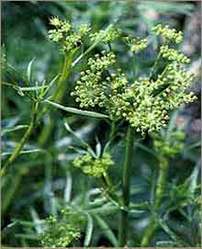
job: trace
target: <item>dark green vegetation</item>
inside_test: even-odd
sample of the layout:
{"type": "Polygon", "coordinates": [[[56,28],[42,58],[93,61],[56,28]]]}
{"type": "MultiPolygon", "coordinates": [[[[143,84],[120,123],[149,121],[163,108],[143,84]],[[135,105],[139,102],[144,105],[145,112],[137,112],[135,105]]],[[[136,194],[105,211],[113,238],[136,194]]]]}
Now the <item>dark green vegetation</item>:
{"type": "MultiPolygon", "coordinates": [[[[34,2],[3,2],[2,65],[2,218],[2,241],[4,245],[15,246],[122,246],[126,244],[130,246],[200,246],[200,208],[201,204],[200,189],[200,135],[196,125],[200,115],[197,83],[200,77],[196,66],[200,56],[196,42],[189,42],[189,25],[196,14],[197,5],[192,3],[166,3],[147,1],[140,3],[130,1],[116,2],[111,1],[101,2],[34,2]],[[152,33],[152,29],[157,23],[166,24],[184,32],[185,40],[182,47],[193,63],[187,66],[187,71],[192,70],[195,75],[195,88],[192,89],[198,97],[196,102],[169,113],[170,120],[167,126],[159,132],[148,134],[145,130],[142,134],[129,127],[127,121],[118,119],[112,122],[102,110],[102,104],[95,108],[86,108],[94,106],[92,102],[84,103],[83,107],[75,102],[75,87],[80,77],[80,72],[88,70],[87,60],[104,50],[118,54],[119,66],[126,75],[130,82],[140,76],[150,75],[154,81],[158,73],[155,62],[159,41],[152,33]],[[65,47],[65,56],[58,46],[47,39],[49,30],[53,28],[48,21],[53,15],[69,21],[74,27],[84,23],[90,24],[92,33],[105,29],[112,24],[124,32],[124,36],[147,38],[149,42],[149,48],[137,55],[130,53],[124,44],[116,41],[103,43],[102,40],[92,41],[87,37],[84,42],[79,37],[70,48],[70,40],[65,47]]],[[[167,86],[163,86],[154,96],[164,91],[167,86]]],[[[198,32],[197,27],[192,26],[192,30],[198,32]]],[[[130,50],[136,51],[137,45],[130,50]]],[[[138,45],[145,47],[145,42],[138,45]]],[[[83,90],[81,84],[79,90],[83,90]]]]}

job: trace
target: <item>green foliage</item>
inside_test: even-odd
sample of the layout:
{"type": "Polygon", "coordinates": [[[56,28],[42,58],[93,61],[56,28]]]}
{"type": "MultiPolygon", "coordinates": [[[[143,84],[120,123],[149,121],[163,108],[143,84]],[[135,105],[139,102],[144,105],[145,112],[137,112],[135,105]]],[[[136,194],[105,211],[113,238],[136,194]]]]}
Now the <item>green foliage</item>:
{"type": "Polygon", "coordinates": [[[182,38],[186,39],[188,32],[183,30],[188,21],[187,17],[195,15],[195,3],[171,3],[144,1],[135,2],[129,1],[69,1],[58,1],[48,2],[34,1],[23,3],[3,1],[2,6],[2,35],[3,51],[1,60],[2,74],[2,182],[2,245],[6,247],[64,247],[75,246],[82,247],[141,246],[200,247],[200,170],[199,166],[200,150],[199,136],[190,134],[189,120],[198,115],[195,109],[187,114],[187,107],[197,106],[197,102],[190,105],[196,98],[190,87],[195,78],[191,72],[195,57],[186,58],[181,49],[182,38]],[[123,219],[122,242],[118,226],[120,213],[123,219]],[[184,128],[180,126],[182,114],[185,121],[184,128]],[[126,139],[127,126],[132,127],[130,131],[126,139]],[[172,111],[178,109],[177,114],[172,111]]]}
{"type": "Polygon", "coordinates": [[[61,210],[61,214],[60,217],[52,216],[46,219],[45,224],[45,229],[42,235],[41,236],[41,242],[42,246],[55,248],[56,247],[65,247],[70,245],[73,241],[77,240],[80,236],[80,227],[83,221],[82,216],[80,217],[79,218],[78,213],[71,210],[61,210]]]}
{"type": "Polygon", "coordinates": [[[74,167],[81,168],[84,173],[88,175],[96,177],[100,177],[104,174],[105,174],[109,167],[110,167],[114,164],[111,158],[111,155],[107,153],[105,153],[99,158],[93,158],[93,156],[89,153],[86,154],[75,159],[73,162],[74,167]]]}
{"type": "Polygon", "coordinates": [[[154,148],[159,155],[163,157],[170,158],[174,157],[175,155],[180,153],[183,149],[185,145],[185,133],[181,130],[175,130],[170,133],[169,136],[163,135],[165,136],[160,135],[156,135],[154,139],[154,148]]]}

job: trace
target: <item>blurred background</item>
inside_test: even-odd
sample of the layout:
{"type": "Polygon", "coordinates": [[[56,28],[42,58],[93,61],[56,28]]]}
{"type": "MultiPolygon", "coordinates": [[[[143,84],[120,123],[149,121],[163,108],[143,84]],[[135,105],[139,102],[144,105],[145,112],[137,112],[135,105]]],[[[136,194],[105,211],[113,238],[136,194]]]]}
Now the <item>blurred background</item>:
{"type": "MultiPolygon", "coordinates": [[[[83,23],[89,23],[94,31],[104,28],[109,24],[114,23],[128,34],[143,37],[149,37],[154,48],[157,42],[151,34],[152,27],[158,23],[167,24],[184,32],[184,41],[180,49],[192,59],[189,68],[196,75],[194,83],[191,89],[199,99],[192,104],[183,107],[176,115],[176,125],[185,124],[186,140],[186,146],[180,155],[171,162],[171,169],[169,174],[170,190],[178,200],[174,199],[175,205],[186,198],[186,190],[176,188],[177,184],[183,183],[191,174],[200,161],[200,143],[201,121],[200,112],[201,56],[201,12],[200,1],[165,1],[75,1],[2,1],[2,31],[1,35],[2,61],[12,66],[2,76],[5,81],[23,84],[22,76],[25,72],[28,64],[34,57],[33,74],[35,79],[41,82],[45,79],[50,80],[57,74],[63,60],[62,55],[57,47],[47,39],[47,33],[50,28],[49,17],[56,16],[76,24],[83,23]]],[[[41,151],[20,156],[15,163],[7,176],[2,179],[2,239],[4,245],[13,246],[39,246],[37,235],[40,229],[37,225],[38,220],[46,218],[50,213],[54,214],[64,206],[64,196],[71,181],[71,200],[80,200],[80,205],[84,205],[82,199],[87,192],[97,187],[95,182],[91,181],[71,167],[71,160],[76,154],[68,148],[76,143],[73,138],[64,127],[64,118],[79,135],[94,147],[96,135],[103,143],[109,131],[109,125],[102,121],[73,116],[60,111],[54,112],[50,115],[54,122],[54,128],[45,145],[40,146],[38,142],[38,136],[49,117],[45,116],[37,126],[25,147],[28,150],[41,149],[41,151]],[[48,153],[43,153],[44,148],[48,153]]],[[[136,150],[135,168],[132,181],[135,185],[133,192],[133,200],[137,202],[148,199],[150,189],[156,161],[142,148],[151,146],[152,139],[148,136],[136,150]]],[[[13,89],[2,85],[2,130],[21,124],[29,123],[31,105],[29,100],[17,94],[13,89]]],[[[186,214],[175,211],[170,218],[170,226],[177,237],[184,241],[186,246],[196,246],[200,239],[199,224],[198,216],[195,217],[194,210],[190,208],[186,214]]],[[[131,236],[131,244],[138,245],[147,218],[147,214],[140,215],[138,213],[131,216],[131,231],[135,231],[136,236],[131,236]]],[[[22,136],[23,130],[2,134],[2,142],[3,160],[22,136]]],[[[115,179],[119,179],[124,146],[122,141],[123,135],[121,130],[120,134],[113,148],[113,156],[118,163],[116,171],[111,173],[115,179]]],[[[71,75],[67,82],[68,88],[62,101],[64,106],[74,106],[74,101],[68,94],[73,88],[82,66],[79,64],[71,75]]],[[[138,74],[147,73],[153,62],[153,50],[141,55],[137,63],[138,74]]],[[[95,229],[92,246],[113,246],[109,237],[97,224],[95,229]]],[[[120,54],[122,67],[130,77],[133,67],[133,63],[128,63],[124,48],[119,45],[114,44],[112,48],[120,54]]],[[[159,246],[164,245],[161,241],[169,241],[169,235],[161,231],[157,235],[152,243],[159,246]]],[[[107,220],[113,232],[117,234],[116,214],[109,216],[107,220]]],[[[82,245],[82,237],[81,240],[78,245],[82,245]]],[[[175,246],[176,241],[170,246],[175,246]]]]}

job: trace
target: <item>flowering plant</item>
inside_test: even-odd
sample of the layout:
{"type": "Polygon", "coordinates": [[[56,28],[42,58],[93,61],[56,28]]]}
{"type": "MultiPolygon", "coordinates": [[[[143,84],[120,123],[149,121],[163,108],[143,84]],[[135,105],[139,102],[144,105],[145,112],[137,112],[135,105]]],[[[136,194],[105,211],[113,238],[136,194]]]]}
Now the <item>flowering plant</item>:
{"type": "MultiPolygon", "coordinates": [[[[66,122],[65,126],[68,132],[79,140],[80,147],[75,149],[78,153],[71,161],[72,168],[94,180],[99,189],[97,193],[101,196],[95,202],[91,201],[91,193],[87,193],[84,197],[71,202],[70,197],[66,197],[67,201],[58,205],[60,207],[64,205],[65,209],[45,219],[39,237],[42,246],[49,247],[65,247],[73,244],[82,239],[83,232],[85,233],[84,246],[90,246],[93,230],[93,219],[105,231],[109,231],[108,225],[93,212],[92,206],[97,208],[98,203],[120,215],[118,237],[112,232],[106,232],[109,239],[114,246],[129,246],[128,238],[129,224],[129,214],[137,212],[150,211],[149,221],[139,241],[140,246],[148,246],[159,227],[164,226],[162,216],[161,209],[166,190],[166,181],[168,173],[170,160],[184,149],[185,135],[183,131],[177,128],[166,130],[172,112],[185,104],[193,102],[196,98],[193,92],[188,91],[195,76],[187,70],[187,65],[191,60],[179,50],[178,46],[183,40],[182,32],[160,24],[156,25],[152,30],[153,34],[159,43],[155,51],[155,62],[149,69],[147,73],[141,72],[138,76],[132,71],[132,78],[122,66],[120,56],[117,50],[113,49],[113,44],[117,43],[124,47],[125,54],[129,55],[127,63],[133,64],[133,60],[137,60],[139,55],[153,48],[149,38],[134,37],[111,25],[101,31],[93,32],[91,27],[85,24],[74,26],[70,22],[54,17],[49,20],[52,27],[48,33],[49,40],[57,44],[64,59],[62,70],[49,82],[43,81],[40,85],[36,80],[36,85],[23,87],[12,86],[19,95],[28,97],[33,103],[30,122],[24,135],[11,154],[5,162],[1,173],[4,175],[8,167],[16,160],[33,131],[43,116],[52,107],[74,114],[101,119],[110,124],[111,130],[106,143],[101,144],[96,137],[96,145],[90,145],[77,136],[66,122]],[[146,202],[139,204],[131,202],[131,171],[133,164],[134,144],[137,145],[139,140],[144,138],[148,135],[153,138],[153,154],[157,158],[158,170],[158,175],[152,203],[146,202]],[[124,159],[120,180],[116,185],[110,173],[115,170],[117,164],[112,152],[113,144],[118,135],[119,129],[123,129],[125,136],[124,159]],[[81,61],[83,62],[81,66],[77,71],[75,82],[71,90],[67,89],[67,80],[70,74],[81,61]],[[75,106],[68,107],[61,104],[62,100],[65,96],[72,97],[75,106]],[[80,199],[84,199],[84,205],[80,205],[80,199]]],[[[49,126],[45,125],[40,131],[38,143],[43,150],[48,143],[49,136],[53,128],[54,120],[50,118],[49,126]]],[[[32,73],[33,59],[28,65],[26,82],[33,82],[32,73]]]]}
{"type": "MultiPolygon", "coordinates": [[[[159,156],[159,176],[156,189],[155,209],[158,211],[165,191],[165,185],[168,169],[168,159],[178,153],[183,148],[184,133],[181,131],[173,131],[167,140],[160,134],[160,131],[167,126],[170,112],[175,109],[186,103],[193,102],[196,98],[192,92],[187,92],[187,89],[192,83],[194,75],[186,70],[186,64],[189,63],[189,59],[175,47],[183,40],[182,31],[178,32],[174,29],[159,24],[152,29],[153,33],[159,40],[160,44],[158,48],[157,59],[148,76],[140,76],[130,81],[125,72],[120,68],[118,55],[113,50],[111,46],[109,52],[105,49],[89,58],[88,59],[84,70],[80,72],[80,77],[76,82],[75,87],[71,94],[81,109],[91,111],[98,111],[103,114],[109,119],[112,124],[117,124],[124,121],[128,128],[126,141],[125,160],[123,167],[122,190],[122,197],[115,195],[108,189],[108,197],[117,203],[121,206],[121,213],[119,233],[119,245],[124,247],[127,243],[128,209],[130,205],[130,169],[132,164],[134,132],[142,134],[140,135],[151,134],[154,138],[154,147],[159,156]],[[121,198],[121,202],[115,201],[121,198]]],[[[112,26],[105,30],[88,34],[90,28],[86,26],[81,26],[76,32],[70,33],[71,25],[67,22],[52,18],[50,23],[55,26],[55,29],[49,31],[49,38],[52,40],[61,44],[62,49],[65,53],[78,48],[84,41],[84,35],[88,35],[91,42],[107,44],[111,44],[117,40],[126,44],[128,48],[134,57],[149,47],[149,40],[145,38],[126,36],[119,30],[112,26]]],[[[84,174],[94,177],[108,179],[106,183],[108,187],[112,185],[109,179],[108,170],[114,163],[109,153],[105,152],[97,156],[93,153],[87,151],[82,155],[78,156],[73,162],[73,166],[82,170],[84,174]]],[[[152,215],[150,222],[142,239],[141,245],[146,247],[149,243],[158,226],[152,215]]]]}

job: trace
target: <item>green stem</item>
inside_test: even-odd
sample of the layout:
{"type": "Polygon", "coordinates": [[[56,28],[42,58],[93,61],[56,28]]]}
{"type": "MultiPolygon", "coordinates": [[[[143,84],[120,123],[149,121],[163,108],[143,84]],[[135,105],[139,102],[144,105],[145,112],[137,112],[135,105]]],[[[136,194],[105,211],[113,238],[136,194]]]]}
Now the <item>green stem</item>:
{"type": "MultiPolygon", "coordinates": [[[[57,84],[57,87],[52,99],[57,102],[60,103],[67,89],[67,85],[65,81],[68,77],[70,73],[70,69],[72,61],[73,53],[65,56],[63,65],[61,75],[57,84]]],[[[39,137],[39,143],[41,146],[45,145],[54,127],[54,123],[52,119],[50,117],[48,121],[48,122],[43,128],[39,137]]],[[[43,111],[43,113],[46,113],[48,109],[48,107],[45,107],[43,111]]]]}
{"type": "Polygon", "coordinates": [[[19,155],[25,144],[29,138],[33,130],[36,120],[38,108],[38,103],[34,103],[33,106],[33,108],[31,120],[29,125],[27,129],[22,138],[15,148],[10,156],[6,161],[1,170],[1,175],[4,175],[7,168],[10,165],[16,160],[19,155]]]}
{"type": "Polygon", "coordinates": [[[155,70],[156,70],[161,58],[161,55],[160,50],[153,66],[149,76],[150,80],[155,72],[155,70]]]}
{"type": "Polygon", "coordinates": [[[122,185],[123,203],[124,209],[121,210],[120,222],[119,231],[119,246],[122,247],[127,245],[128,225],[128,210],[130,202],[130,183],[131,169],[133,153],[133,144],[134,142],[133,131],[131,127],[128,127],[126,142],[125,159],[123,167],[122,185]]]}
{"type": "Polygon", "coordinates": [[[154,208],[155,213],[151,216],[149,222],[149,223],[145,230],[141,244],[141,246],[149,246],[150,243],[155,233],[159,226],[155,217],[155,214],[156,212],[157,213],[161,206],[161,204],[165,191],[166,182],[168,171],[168,161],[165,159],[160,159],[159,169],[159,173],[156,188],[154,204],[154,208]]]}

